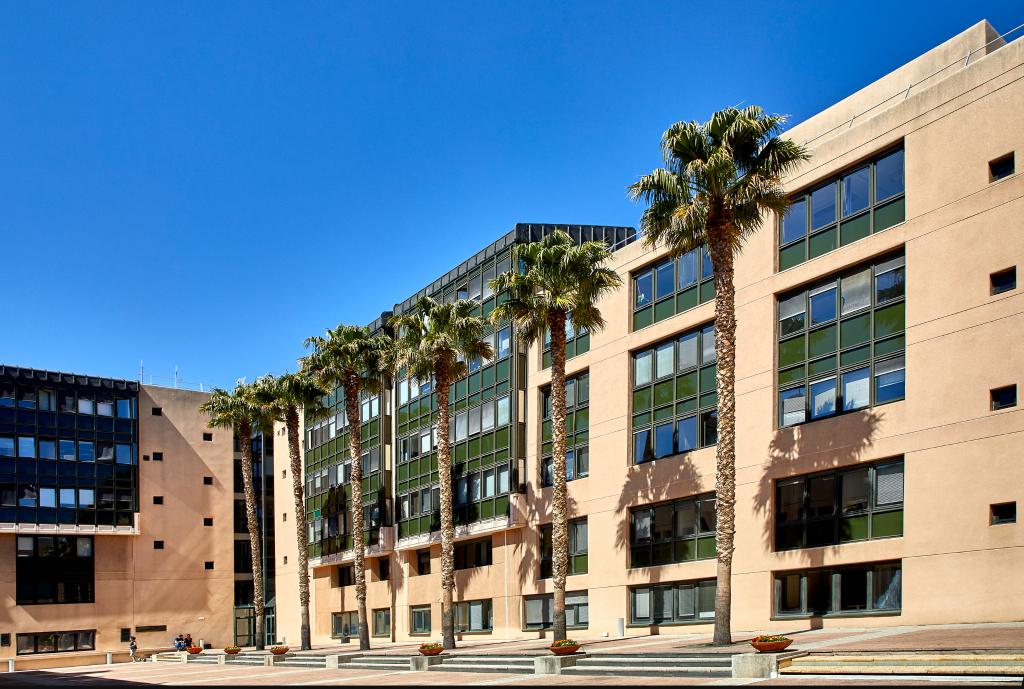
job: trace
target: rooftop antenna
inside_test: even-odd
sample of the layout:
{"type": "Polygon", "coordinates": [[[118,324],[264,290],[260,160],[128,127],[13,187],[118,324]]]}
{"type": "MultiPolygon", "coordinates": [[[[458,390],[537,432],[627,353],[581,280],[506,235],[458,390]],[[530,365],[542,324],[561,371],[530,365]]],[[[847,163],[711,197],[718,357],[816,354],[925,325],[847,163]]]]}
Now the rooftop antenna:
{"type": "Polygon", "coordinates": [[[174,388],[177,389],[178,387],[179,380],[178,373],[178,367],[179,366],[175,365],[174,374],[174,388]]]}
{"type": "Polygon", "coordinates": [[[144,383],[144,365],[143,360],[140,359],[139,379],[140,383],[144,383]]]}

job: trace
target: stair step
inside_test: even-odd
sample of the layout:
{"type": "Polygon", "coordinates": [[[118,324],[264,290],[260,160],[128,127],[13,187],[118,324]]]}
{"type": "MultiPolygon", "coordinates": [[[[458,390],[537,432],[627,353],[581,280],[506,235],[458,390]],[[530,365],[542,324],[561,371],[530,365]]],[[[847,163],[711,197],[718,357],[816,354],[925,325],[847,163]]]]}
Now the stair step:
{"type": "Polygon", "coordinates": [[[403,669],[407,670],[411,667],[408,661],[387,663],[367,663],[360,660],[342,664],[339,667],[343,669],[347,668],[364,669],[403,669]]]}
{"type": "Polygon", "coordinates": [[[942,664],[968,664],[981,663],[1024,664],[1024,655],[973,654],[969,655],[924,655],[909,654],[887,655],[814,655],[802,656],[793,660],[793,664],[832,664],[855,663],[860,664],[879,663],[891,665],[898,664],[917,664],[921,663],[942,664]]]}
{"type": "Polygon", "coordinates": [[[731,657],[718,658],[712,657],[698,657],[680,658],[653,656],[649,657],[606,657],[602,655],[592,655],[587,658],[578,660],[577,665],[586,665],[597,664],[601,665],[646,666],[684,666],[731,667],[731,657]]]}
{"type": "Polygon", "coordinates": [[[533,665],[533,657],[502,657],[496,656],[492,657],[488,656],[453,656],[443,656],[443,663],[463,663],[470,664],[474,663],[493,664],[520,664],[533,665]]]}
{"type": "Polygon", "coordinates": [[[659,667],[643,666],[599,665],[578,665],[574,667],[562,668],[562,674],[583,675],[629,676],[654,677],[672,676],[687,677],[731,677],[731,668],[685,666],[681,665],[659,667]]]}
{"type": "Polygon", "coordinates": [[[869,675],[873,674],[884,675],[995,675],[1024,676],[1024,665],[955,665],[947,664],[939,665],[873,664],[869,665],[847,664],[812,664],[810,665],[791,665],[780,669],[780,674],[846,674],[869,675]]]}
{"type": "Polygon", "coordinates": [[[489,664],[456,664],[454,665],[443,662],[441,664],[433,665],[428,668],[431,671],[466,672],[493,672],[500,673],[533,674],[534,670],[532,663],[530,665],[518,664],[503,664],[499,663],[489,664]]]}

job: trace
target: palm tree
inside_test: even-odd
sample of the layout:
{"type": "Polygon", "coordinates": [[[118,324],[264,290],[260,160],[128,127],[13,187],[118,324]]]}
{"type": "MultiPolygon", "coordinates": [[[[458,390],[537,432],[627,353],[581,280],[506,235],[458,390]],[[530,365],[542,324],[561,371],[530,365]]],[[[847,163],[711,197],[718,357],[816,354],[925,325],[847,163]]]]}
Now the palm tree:
{"type": "Polygon", "coordinates": [[[341,324],[333,329],[328,329],[324,337],[316,336],[306,339],[305,345],[313,348],[313,352],[303,360],[304,366],[318,380],[322,387],[332,390],[339,387],[343,390],[349,430],[349,447],[351,462],[351,519],[360,650],[370,649],[366,604],[365,547],[362,482],[360,397],[362,393],[379,394],[383,388],[383,379],[390,369],[391,341],[383,335],[371,335],[366,327],[341,324]]]}
{"type": "Polygon", "coordinates": [[[208,427],[232,429],[239,441],[242,457],[242,473],[248,531],[250,540],[254,589],[255,646],[258,651],[265,647],[264,620],[265,599],[260,526],[257,514],[252,443],[253,430],[265,431],[272,426],[272,420],[255,398],[253,387],[240,381],[231,393],[221,388],[214,388],[209,397],[200,407],[200,412],[209,415],[208,427]]]}
{"type": "Polygon", "coordinates": [[[451,384],[467,375],[467,360],[475,358],[490,358],[493,353],[490,345],[482,341],[488,323],[482,318],[472,314],[479,307],[474,301],[460,300],[449,303],[439,303],[428,297],[422,297],[413,310],[392,319],[390,325],[398,332],[396,366],[405,369],[409,375],[421,380],[434,379],[438,413],[437,440],[441,524],[442,612],[442,642],[445,649],[455,649],[453,606],[454,584],[454,528],[452,508],[451,457],[449,437],[449,396],[451,384]]]}
{"type": "Polygon", "coordinates": [[[674,258],[705,244],[713,265],[713,281],[716,289],[715,316],[717,366],[718,432],[716,456],[717,568],[714,644],[731,644],[731,572],[735,527],[735,347],[734,262],[746,240],[760,228],[765,213],[783,214],[790,204],[781,179],[809,156],[803,147],[780,136],[785,117],[765,114],[759,106],[728,108],[716,113],[705,124],[695,121],[674,123],[663,135],[661,145],[665,167],[654,170],[629,187],[630,197],[647,203],[640,222],[648,248],[664,242],[674,258]]]}
{"type": "Polygon", "coordinates": [[[566,414],[565,403],[566,321],[571,316],[573,323],[594,333],[606,325],[597,304],[601,297],[619,286],[622,280],[615,271],[604,266],[612,251],[603,242],[585,242],[578,246],[566,232],[556,230],[538,242],[515,246],[512,265],[521,265],[521,272],[511,271],[498,276],[490,283],[495,292],[504,292],[508,300],[496,307],[490,317],[495,324],[512,320],[519,338],[528,343],[539,343],[547,330],[551,334],[551,388],[553,497],[552,504],[552,576],[554,591],[553,631],[555,639],[566,639],[565,590],[568,562],[566,459],[566,414]]]}
{"type": "Polygon", "coordinates": [[[299,431],[299,411],[303,409],[307,423],[327,415],[327,409],[323,404],[323,398],[328,392],[306,370],[295,373],[287,373],[279,377],[265,375],[254,382],[255,399],[264,407],[266,413],[276,421],[284,423],[287,435],[295,510],[297,546],[298,558],[301,650],[311,650],[311,636],[309,610],[308,545],[308,526],[304,501],[304,490],[299,431]]]}

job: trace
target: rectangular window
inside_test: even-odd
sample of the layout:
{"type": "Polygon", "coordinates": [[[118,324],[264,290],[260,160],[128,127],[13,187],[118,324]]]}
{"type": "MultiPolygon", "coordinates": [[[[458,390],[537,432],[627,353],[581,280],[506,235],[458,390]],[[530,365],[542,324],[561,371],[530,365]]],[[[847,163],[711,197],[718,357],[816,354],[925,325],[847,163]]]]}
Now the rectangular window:
{"type": "Polygon", "coordinates": [[[891,613],[899,614],[901,608],[902,590],[901,561],[886,562],[775,573],[774,579],[774,614],[779,617],[836,616],[852,614],[891,613]]]}
{"type": "Polygon", "coordinates": [[[638,330],[714,299],[713,275],[710,257],[702,245],[677,259],[667,258],[632,274],[633,294],[633,306],[632,329],[638,330]]]}
{"type": "MultiPolygon", "coordinates": [[[[589,372],[584,372],[566,380],[566,478],[569,481],[589,476],[589,452],[588,448],[589,430],[589,372]]],[[[546,487],[553,485],[552,452],[551,390],[549,386],[541,391],[542,426],[541,433],[541,486],[546,487]]]]}
{"type": "Polygon", "coordinates": [[[355,585],[354,567],[350,564],[348,565],[342,565],[337,567],[338,579],[338,586],[343,587],[355,585]]]}
{"type": "Polygon", "coordinates": [[[678,624],[707,621],[714,618],[714,608],[717,580],[709,580],[690,581],[635,587],[630,589],[629,595],[630,609],[630,625],[678,624]]]}
{"type": "Polygon", "coordinates": [[[1012,152],[989,162],[989,181],[994,182],[1005,178],[1011,176],[1015,173],[1015,164],[1014,153],[1012,152]]]}
{"type": "Polygon", "coordinates": [[[990,274],[990,294],[995,295],[1016,289],[1016,266],[990,274]]]}
{"type": "MultiPolygon", "coordinates": [[[[94,603],[94,576],[93,539],[89,537],[61,536],[17,536],[16,578],[17,605],[94,603]]],[[[75,490],[71,489],[68,501],[73,502],[75,490]]],[[[60,501],[65,502],[63,495],[60,501]]]]}
{"type": "Polygon", "coordinates": [[[390,562],[389,557],[386,556],[377,558],[379,580],[386,581],[390,579],[390,562]]]}
{"type": "Polygon", "coordinates": [[[775,499],[776,510],[775,547],[776,551],[831,545],[854,541],[903,536],[904,464],[902,458],[780,480],[776,482],[775,499]]]}
{"type": "Polygon", "coordinates": [[[382,609],[375,609],[372,614],[373,624],[373,636],[377,637],[384,636],[389,636],[391,632],[391,611],[387,608],[382,609]]]}
{"type": "Polygon", "coordinates": [[[1016,502],[1006,502],[990,505],[990,525],[1010,524],[1016,522],[1016,502]]]}
{"type": "Polygon", "coordinates": [[[16,651],[17,655],[82,651],[88,651],[95,650],[95,630],[81,630],[77,631],[51,632],[42,632],[16,635],[16,651]]]}
{"type": "Polygon", "coordinates": [[[829,278],[809,288],[778,298],[778,345],[777,352],[778,424],[784,427],[903,399],[905,394],[905,261],[901,253],[829,278]]]}
{"type": "Polygon", "coordinates": [[[455,631],[460,633],[471,632],[484,632],[493,630],[493,618],[492,601],[488,599],[454,603],[455,631]]]}
{"type": "Polygon", "coordinates": [[[676,455],[715,444],[717,440],[717,375],[714,325],[710,324],[684,333],[633,354],[634,377],[632,399],[633,462],[637,464],[676,455]]]}
{"type": "Polygon", "coordinates": [[[429,634],[431,631],[431,606],[425,605],[423,606],[416,606],[410,608],[411,617],[410,630],[412,634],[429,634]]]}
{"type": "Polygon", "coordinates": [[[902,222],[905,218],[904,152],[902,146],[877,156],[791,197],[791,205],[779,224],[779,270],[784,270],[902,222]]]}
{"type": "MultiPolygon", "coordinates": [[[[553,594],[532,596],[524,596],[524,627],[528,630],[550,629],[553,625],[553,594]]],[[[566,591],[565,598],[566,626],[573,629],[584,629],[588,626],[589,618],[588,591],[566,591]]]]}
{"type": "Polygon", "coordinates": [[[455,569],[458,570],[490,565],[492,564],[492,540],[490,536],[479,540],[457,543],[455,544],[454,551],[455,569]]]}
{"type": "Polygon", "coordinates": [[[417,575],[425,575],[430,574],[431,568],[431,564],[430,549],[424,549],[416,552],[416,559],[417,575]]]}
{"type": "Polygon", "coordinates": [[[358,613],[354,612],[336,612],[332,613],[332,632],[331,634],[333,638],[354,637],[358,637],[358,613]]]}
{"type": "MultiPolygon", "coordinates": [[[[588,526],[586,517],[568,522],[568,560],[567,575],[585,574],[588,570],[588,526]]],[[[553,570],[552,525],[548,524],[540,526],[539,537],[541,557],[539,579],[551,578],[553,570]]]]}
{"type": "Polygon", "coordinates": [[[991,410],[998,410],[1017,406],[1017,388],[1016,384],[997,388],[990,391],[991,405],[991,410]]]}
{"type": "Polygon", "coordinates": [[[660,503],[632,509],[630,516],[630,567],[648,567],[715,557],[716,552],[715,543],[716,518],[714,493],[708,493],[677,501],[660,503]]]}

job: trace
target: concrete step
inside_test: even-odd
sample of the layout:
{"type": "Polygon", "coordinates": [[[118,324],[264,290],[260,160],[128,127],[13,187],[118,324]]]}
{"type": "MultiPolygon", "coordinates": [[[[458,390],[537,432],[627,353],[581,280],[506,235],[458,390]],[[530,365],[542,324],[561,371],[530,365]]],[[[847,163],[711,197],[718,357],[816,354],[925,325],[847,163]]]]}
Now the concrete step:
{"type": "Polygon", "coordinates": [[[798,657],[780,664],[780,673],[798,675],[832,675],[836,674],[904,676],[921,675],[976,676],[1024,676],[1024,654],[949,653],[945,654],[921,653],[834,654],[822,653],[798,657]]]}
{"type": "Polygon", "coordinates": [[[408,659],[393,659],[388,662],[366,662],[365,658],[360,659],[338,665],[342,669],[358,669],[381,670],[387,669],[390,670],[409,670],[410,666],[408,659]]]}
{"type": "Polygon", "coordinates": [[[731,656],[726,654],[722,657],[710,656],[692,656],[686,657],[660,656],[625,656],[598,654],[594,654],[577,662],[577,666],[595,664],[611,666],[673,667],[674,666],[731,668],[731,656]]]}
{"type": "Polygon", "coordinates": [[[310,658],[300,657],[295,657],[277,661],[273,664],[276,666],[285,667],[301,667],[322,668],[326,668],[326,659],[322,657],[314,657],[310,658]]]}
{"type": "Polygon", "coordinates": [[[647,679],[654,679],[660,677],[718,678],[731,677],[731,667],[688,666],[679,664],[671,666],[626,665],[620,664],[587,664],[579,663],[574,667],[562,668],[562,674],[631,677],[641,677],[647,679]]]}
{"type": "Polygon", "coordinates": [[[460,664],[521,664],[533,667],[533,656],[502,656],[480,655],[448,655],[442,654],[443,663],[460,664]]]}
{"type": "Polygon", "coordinates": [[[519,674],[534,674],[534,667],[531,659],[530,664],[518,663],[509,663],[500,661],[471,663],[452,663],[446,660],[439,664],[429,666],[429,671],[456,672],[473,672],[519,674]]]}

